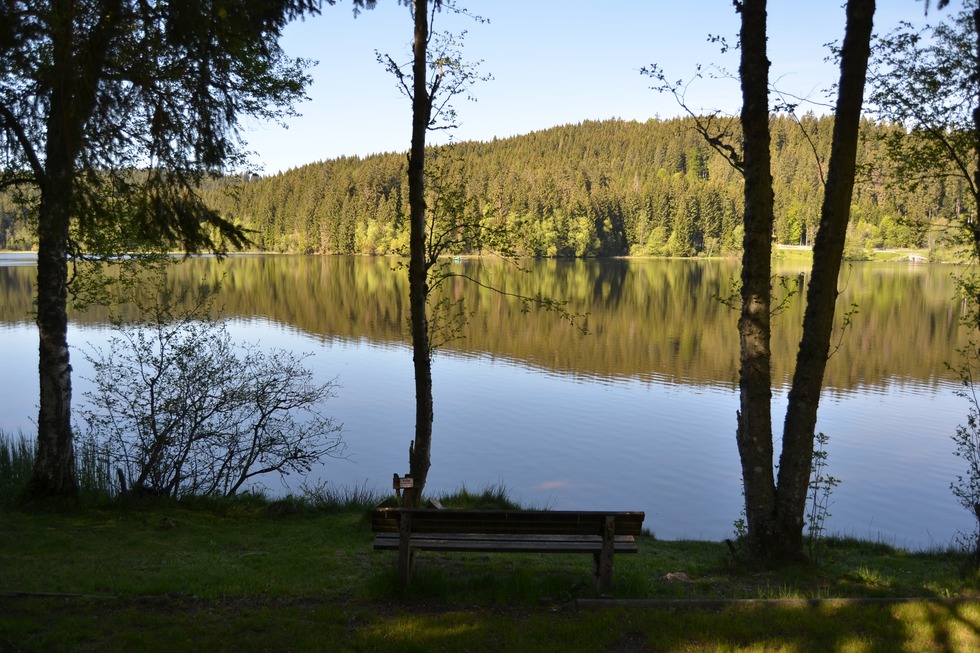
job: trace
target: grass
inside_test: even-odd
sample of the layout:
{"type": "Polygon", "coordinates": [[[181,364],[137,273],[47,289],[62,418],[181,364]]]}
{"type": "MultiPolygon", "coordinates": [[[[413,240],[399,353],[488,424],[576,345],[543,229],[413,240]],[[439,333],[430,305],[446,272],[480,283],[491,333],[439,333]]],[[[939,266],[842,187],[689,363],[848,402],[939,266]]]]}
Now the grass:
{"type": "MultiPolygon", "coordinates": [[[[700,541],[664,541],[642,536],[637,555],[617,557],[613,588],[618,599],[743,599],[920,597],[913,603],[736,604],[723,608],[623,607],[589,610],[575,600],[591,598],[591,559],[581,555],[418,554],[413,590],[407,596],[398,590],[392,553],[374,552],[366,506],[313,504],[294,497],[288,503],[254,496],[234,500],[200,501],[111,502],[67,512],[0,511],[0,651],[230,650],[441,651],[965,651],[980,648],[980,602],[944,603],[933,599],[976,596],[980,578],[962,572],[962,558],[950,552],[910,552],[850,539],[828,539],[820,567],[806,565],[777,569],[747,568],[732,561],[725,544],[700,541]]],[[[507,500],[502,486],[456,493],[484,507],[483,499],[507,500]]],[[[360,489],[349,495],[374,497],[360,489]]]]}
{"type": "MultiPolygon", "coordinates": [[[[931,260],[962,262],[966,260],[961,253],[954,254],[944,253],[938,254],[927,249],[879,249],[869,250],[853,248],[845,252],[845,260],[884,262],[907,262],[912,254],[931,260]]],[[[812,264],[812,249],[781,246],[777,245],[773,251],[773,260],[785,263],[812,264]]]]}
{"type": "Polygon", "coordinates": [[[21,433],[15,436],[0,430],[0,504],[7,502],[27,483],[33,467],[34,453],[34,443],[21,433]]]}
{"type": "Polygon", "coordinates": [[[464,485],[458,490],[440,495],[436,498],[445,508],[462,509],[488,509],[519,510],[523,507],[512,499],[504,483],[486,485],[479,491],[471,491],[464,485]]]}
{"type": "MultiPolygon", "coordinates": [[[[392,554],[372,551],[369,508],[385,498],[364,486],[338,490],[326,486],[304,487],[302,493],[277,499],[251,493],[233,498],[143,499],[108,497],[98,483],[86,488],[80,507],[26,511],[10,508],[17,483],[30,473],[31,446],[23,438],[0,437],[0,482],[9,484],[0,507],[0,651],[402,651],[659,651],[675,653],[699,651],[856,651],[950,652],[980,650],[980,577],[964,566],[965,557],[954,551],[913,552],[849,538],[828,538],[821,543],[820,564],[769,569],[748,567],[733,558],[725,544],[701,541],[662,541],[648,535],[638,539],[639,554],[617,556],[614,574],[615,601],[593,601],[590,557],[581,555],[418,554],[412,590],[406,594],[398,587],[392,554]]],[[[517,508],[502,483],[473,491],[465,488],[435,497],[446,508],[517,508]]]]}

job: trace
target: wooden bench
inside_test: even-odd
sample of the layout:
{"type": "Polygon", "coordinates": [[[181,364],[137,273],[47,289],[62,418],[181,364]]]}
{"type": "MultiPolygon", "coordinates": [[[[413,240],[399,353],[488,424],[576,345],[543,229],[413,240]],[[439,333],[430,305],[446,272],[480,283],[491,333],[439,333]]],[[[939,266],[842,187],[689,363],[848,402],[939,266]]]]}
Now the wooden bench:
{"type": "Polygon", "coordinates": [[[614,553],[637,553],[635,537],[641,534],[644,512],[615,512],[464,510],[417,508],[380,507],[374,509],[372,515],[372,529],[376,534],[374,550],[398,550],[398,574],[401,585],[406,588],[410,585],[414,551],[468,552],[587,553],[593,554],[596,591],[601,596],[610,592],[614,553]]]}

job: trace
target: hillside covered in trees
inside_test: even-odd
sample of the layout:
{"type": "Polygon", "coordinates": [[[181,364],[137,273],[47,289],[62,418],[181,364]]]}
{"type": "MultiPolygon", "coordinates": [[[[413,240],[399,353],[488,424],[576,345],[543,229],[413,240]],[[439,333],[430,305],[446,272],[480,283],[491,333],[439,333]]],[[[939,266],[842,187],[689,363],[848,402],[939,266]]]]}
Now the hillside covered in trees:
{"type": "MultiPolygon", "coordinates": [[[[444,188],[443,196],[455,197],[453,207],[484,234],[458,245],[457,254],[477,250],[494,235],[493,247],[519,255],[548,257],[644,255],[659,256],[709,256],[736,253],[741,245],[742,182],[739,173],[696,132],[693,118],[638,122],[614,120],[567,125],[493,142],[464,142],[431,150],[437,177],[430,185],[444,188]]],[[[251,230],[256,250],[273,252],[367,254],[401,254],[408,248],[406,155],[400,152],[319,162],[271,176],[227,179],[212,182],[201,191],[212,206],[251,230]]],[[[964,191],[955,180],[922,182],[913,193],[888,180],[882,138],[892,127],[864,122],[848,249],[849,258],[860,258],[865,250],[878,247],[932,247],[965,203],[964,191]]],[[[833,118],[805,115],[799,120],[785,115],[772,118],[773,170],[776,205],[775,242],[790,245],[810,245],[818,224],[822,197],[822,175],[829,155],[833,118]]],[[[12,203],[0,201],[0,248],[29,248],[28,227],[12,203]]],[[[738,137],[738,120],[726,125],[738,137]]]]}

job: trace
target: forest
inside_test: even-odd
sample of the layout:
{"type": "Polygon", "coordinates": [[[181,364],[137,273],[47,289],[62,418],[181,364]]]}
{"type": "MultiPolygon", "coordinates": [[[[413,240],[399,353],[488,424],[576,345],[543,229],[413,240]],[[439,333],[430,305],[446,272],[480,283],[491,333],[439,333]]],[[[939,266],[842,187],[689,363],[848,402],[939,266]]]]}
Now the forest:
{"type": "MultiPolygon", "coordinates": [[[[641,256],[691,257],[736,254],[742,246],[742,177],[697,131],[694,117],[644,121],[587,121],[489,142],[464,142],[432,148],[434,186],[459,195],[458,210],[477,228],[474,236],[457,244],[453,253],[464,254],[490,248],[519,256],[550,257],[641,256]]],[[[206,182],[200,190],[207,203],[249,231],[255,252],[386,255],[408,252],[408,197],[405,153],[383,153],[314,163],[274,175],[220,178],[206,182]]],[[[865,119],[859,153],[860,168],[848,238],[847,259],[860,260],[873,248],[929,248],[933,259],[943,258],[943,227],[958,217],[968,197],[960,179],[921,180],[913,188],[896,184],[886,168],[885,141],[897,128],[865,119]]],[[[786,245],[811,245],[819,221],[823,174],[829,154],[833,117],[808,114],[798,117],[782,115],[772,117],[773,170],[776,213],[773,242],[786,245]]],[[[0,196],[0,249],[33,249],[33,228],[16,205],[0,196]]],[[[739,124],[734,119],[725,126],[737,139],[739,124]]]]}
{"type": "MultiPolygon", "coordinates": [[[[590,121],[488,142],[465,142],[432,149],[435,170],[466,199],[459,204],[471,222],[497,234],[496,246],[516,255],[545,257],[638,256],[713,256],[737,253],[741,247],[742,176],[708,145],[690,117],[642,122],[616,120],[590,121]]],[[[258,251],[304,253],[403,254],[408,245],[406,156],[402,152],[319,162],[271,176],[221,180],[203,189],[207,202],[251,231],[258,251]]],[[[885,165],[884,144],[897,128],[864,120],[859,155],[860,173],[855,193],[846,257],[859,260],[871,248],[938,248],[944,226],[957,217],[967,196],[961,180],[923,180],[912,189],[895,184],[885,165]]],[[[829,156],[833,117],[808,114],[798,118],[786,115],[772,117],[772,135],[775,212],[774,242],[789,245],[811,245],[819,220],[824,170],[829,156]]],[[[486,244],[460,243],[455,253],[466,253],[486,244]]],[[[737,119],[725,126],[738,137],[737,119]]]]}

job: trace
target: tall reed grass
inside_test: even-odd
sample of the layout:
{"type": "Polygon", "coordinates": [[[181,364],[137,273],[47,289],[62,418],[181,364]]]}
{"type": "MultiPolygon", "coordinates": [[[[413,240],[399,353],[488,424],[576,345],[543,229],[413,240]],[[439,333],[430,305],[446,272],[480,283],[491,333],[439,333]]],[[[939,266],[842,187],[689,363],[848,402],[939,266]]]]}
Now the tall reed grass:
{"type": "MultiPolygon", "coordinates": [[[[298,494],[289,494],[284,497],[271,497],[260,490],[245,492],[220,500],[215,497],[187,497],[183,503],[214,509],[251,508],[282,514],[347,511],[374,507],[386,497],[365,483],[351,487],[337,487],[323,483],[313,486],[303,483],[298,494]]],[[[0,506],[8,506],[15,503],[25,488],[32,474],[36,448],[35,440],[20,432],[13,434],[0,430],[0,506]]],[[[98,502],[123,498],[118,485],[114,482],[113,471],[108,458],[93,439],[81,439],[76,442],[76,472],[82,497],[87,500],[98,502]]]]}
{"type": "Polygon", "coordinates": [[[489,510],[494,509],[511,510],[534,509],[522,505],[511,497],[510,491],[501,480],[494,484],[488,484],[477,491],[471,491],[464,483],[458,490],[442,493],[438,498],[439,502],[447,508],[466,509],[480,509],[489,510]]]}
{"type": "MultiPolygon", "coordinates": [[[[250,508],[282,515],[310,513],[340,512],[367,509],[378,505],[390,495],[364,483],[348,487],[341,487],[324,482],[312,485],[303,483],[297,492],[278,497],[270,496],[259,488],[224,498],[199,496],[182,498],[181,503],[217,510],[250,508]]],[[[16,501],[31,477],[36,449],[35,440],[19,432],[15,435],[0,430],[0,506],[11,505],[16,501]]],[[[77,476],[82,497],[90,501],[100,502],[127,498],[114,481],[114,472],[108,459],[95,440],[82,438],[76,441],[77,476]]],[[[503,481],[472,491],[464,485],[457,490],[438,495],[437,500],[447,508],[492,509],[506,509],[517,510],[526,508],[513,499],[503,481]]]]}
{"type": "MultiPolygon", "coordinates": [[[[24,489],[32,474],[36,448],[35,440],[20,432],[13,434],[0,430],[0,505],[8,505],[15,501],[24,489]]],[[[101,452],[95,441],[83,440],[76,444],[76,471],[80,490],[84,496],[99,499],[105,499],[115,497],[119,489],[113,484],[109,461],[101,452]]]]}
{"type": "Polygon", "coordinates": [[[32,472],[33,467],[35,446],[33,441],[19,432],[16,436],[0,430],[0,504],[6,504],[12,501],[25,486],[32,472]]]}

